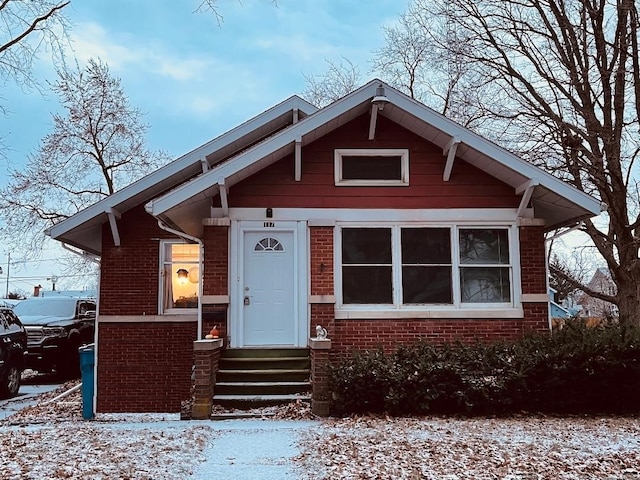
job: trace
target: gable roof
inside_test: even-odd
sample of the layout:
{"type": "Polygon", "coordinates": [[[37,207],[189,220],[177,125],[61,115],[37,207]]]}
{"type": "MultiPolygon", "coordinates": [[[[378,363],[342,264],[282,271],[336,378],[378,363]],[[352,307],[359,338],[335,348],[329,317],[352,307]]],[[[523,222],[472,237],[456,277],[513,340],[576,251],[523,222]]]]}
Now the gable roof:
{"type": "MultiPolygon", "coordinates": [[[[530,195],[536,217],[544,219],[549,230],[600,214],[600,202],[486,139],[472,132],[378,80],[374,79],[355,91],[318,111],[298,97],[292,97],[300,109],[302,104],[309,114],[296,123],[290,122],[269,136],[253,135],[254,142],[244,142],[245,148],[241,149],[226,137],[241,128],[244,140],[256,126],[251,121],[206,144],[165,167],[171,169],[171,174],[159,175],[153,174],[141,180],[144,188],[126,188],[51,228],[49,232],[51,237],[97,254],[101,247],[87,237],[95,235],[95,227],[107,221],[110,207],[120,212],[146,201],[147,213],[192,236],[200,236],[202,229],[202,219],[210,216],[211,198],[219,193],[221,185],[227,189],[273,163],[294,152],[296,142],[306,145],[361,115],[371,111],[372,98],[376,96],[378,87],[383,86],[388,102],[380,114],[443,149],[443,155],[456,143],[455,156],[484,171],[514,188],[516,192],[530,195]],[[207,157],[211,169],[198,174],[199,158],[207,157]],[[210,158],[226,159],[222,162],[209,161],[210,158]]],[[[260,119],[272,109],[252,120],[260,119]]]]}
{"type": "Polygon", "coordinates": [[[228,161],[157,198],[147,204],[147,212],[192,235],[199,235],[201,230],[200,219],[207,217],[211,197],[219,193],[219,185],[224,185],[228,188],[254,173],[293,152],[296,140],[301,141],[303,146],[371,110],[371,99],[377,95],[377,88],[382,85],[389,103],[379,113],[430,142],[446,150],[452,142],[459,142],[456,156],[497,178],[521,193],[529,186],[534,187],[531,198],[537,218],[545,218],[546,228],[550,230],[601,213],[600,202],[501,147],[461,126],[413,99],[375,79],[357,90],[308,117],[234,157],[228,161]]]}
{"type": "Polygon", "coordinates": [[[109,221],[109,215],[119,215],[151,199],[212,167],[218,163],[292,123],[298,119],[302,119],[319,110],[300,97],[294,95],[264,112],[197,148],[185,154],[157,170],[85,209],[49,228],[46,232],[50,237],[93,254],[101,255],[102,225],[109,221]]]}

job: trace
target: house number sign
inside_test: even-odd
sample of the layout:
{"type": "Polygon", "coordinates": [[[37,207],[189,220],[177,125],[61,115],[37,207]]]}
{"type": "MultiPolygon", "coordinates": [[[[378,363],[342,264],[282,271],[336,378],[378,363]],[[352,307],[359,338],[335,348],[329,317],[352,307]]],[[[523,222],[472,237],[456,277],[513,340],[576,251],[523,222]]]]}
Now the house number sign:
{"type": "Polygon", "coordinates": [[[264,222],[264,228],[275,228],[275,222],[264,222]]]}

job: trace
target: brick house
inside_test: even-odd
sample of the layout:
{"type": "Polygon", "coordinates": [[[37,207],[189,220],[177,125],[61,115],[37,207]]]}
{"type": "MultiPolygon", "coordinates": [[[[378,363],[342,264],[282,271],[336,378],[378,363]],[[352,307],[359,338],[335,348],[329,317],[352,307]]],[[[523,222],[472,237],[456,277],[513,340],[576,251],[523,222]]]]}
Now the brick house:
{"type": "Polygon", "coordinates": [[[307,348],[318,324],[327,329],[331,344],[329,359],[358,349],[382,347],[387,350],[424,338],[434,341],[513,338],[528,330],[549,330],[549,315],[544,240],[544,232],[599,214],[601,203],[375,79],[321,110],[294,96],[49,229],[49,236],[101,260],[96,346],[96,404],[98,412],[179,411],[181,401],[189,396],[195,342],[217,324],[226,350],[249,348],[307,348]]]}

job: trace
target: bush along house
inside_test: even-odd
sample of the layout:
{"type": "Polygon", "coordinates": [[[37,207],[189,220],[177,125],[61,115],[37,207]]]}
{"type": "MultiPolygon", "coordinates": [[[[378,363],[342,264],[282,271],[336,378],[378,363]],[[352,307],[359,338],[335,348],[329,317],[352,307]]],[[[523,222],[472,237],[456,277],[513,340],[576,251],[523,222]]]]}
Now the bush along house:
{"type": "Polygon", "coordinates": [[[310,380],[316,410],[322,413],[328,399],[326,363],[355,350],[381,347],[387,351],[423,339],[434,342],[487,340],[518,337],[527,331],[545,331],[550,329],[544,239],[545,232],[600,214],[601,203],[493,143],[464,128],[376,79],[320,110],[295,95],[182,157],[49,229],[48,235],[71,247],[100,258],[100,287],[96,334],[96,412],[178,412],[194,390],[200,416],[206,416],[213,402],[252,397],[285,399],[310,380]],[[270,386],[270,391],[233,389],[233,384],[270,386]],[[221,339],[204,339],[215,325],[221,339]]]}

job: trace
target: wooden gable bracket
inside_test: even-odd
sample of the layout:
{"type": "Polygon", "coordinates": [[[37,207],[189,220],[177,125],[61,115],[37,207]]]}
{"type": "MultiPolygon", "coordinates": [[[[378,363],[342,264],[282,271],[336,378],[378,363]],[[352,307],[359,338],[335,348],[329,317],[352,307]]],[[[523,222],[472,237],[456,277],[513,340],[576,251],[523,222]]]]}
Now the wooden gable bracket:
{"type": "Polygon", "coordinates": [[[228,217],[229,215],[228,193],[228,189],[226,185],[226,180],[224,177],[220,177],[217,182],[219,190],[221,201],[222,210],[224,217],[228,217]]]}
{"type": "Polygon", "coordinates": [[[301,156],[302,154],[302,140],[301,136],[296,137],[295,146],[295,181],[299,182],[301,180],[302,160],[301,156]]]}
{"type": "Polygon", "coordinates": [[[461,142],[458,136],[453,136],[447,143],[443,149],[443,155],[447,155],[447,158],[443,174],[443,181],[448,182],[450,179],[451,174],[458,146],[461,142]]]}
{"type": "Polygon", "coordinates": [[[210,170],[210,167],[206,158],[205,158],[200,159],[200,160],[202,171],[202,173],[205,173],[210,170]]]}
{"type": "Polygon", "coordinates": [[[539,185],[539,180],[531,179],[515,188],[516,195],[522,195],[522,196],[517,212],[517,217],[522,217],[525,211],[528,207],[530,201],[535,187],[539,185]]]}
{"type": "Polygon", "coordinates": [[[118,229],[116,220],[119,220],[121,217],[121,213],[112,208],[110,208],[104,211],[107,214],[114,243],[114,246],[118,247],[121,245],[121,241],[118,229]]]}
{"type": "Polygon", "coordinates": [[[293,108],[292,113],[292,123],[294,124],[298,123],[299,119],[299,109],[297,108],[293,108]]]}
{"type": "Polygon", "coordinates": [[[376,128],[378,111],[379,109],[377,105],[373,104],[372,105],[369,129],[368,139],[372,141],[375,137],[375,132],[376,128]]]}

